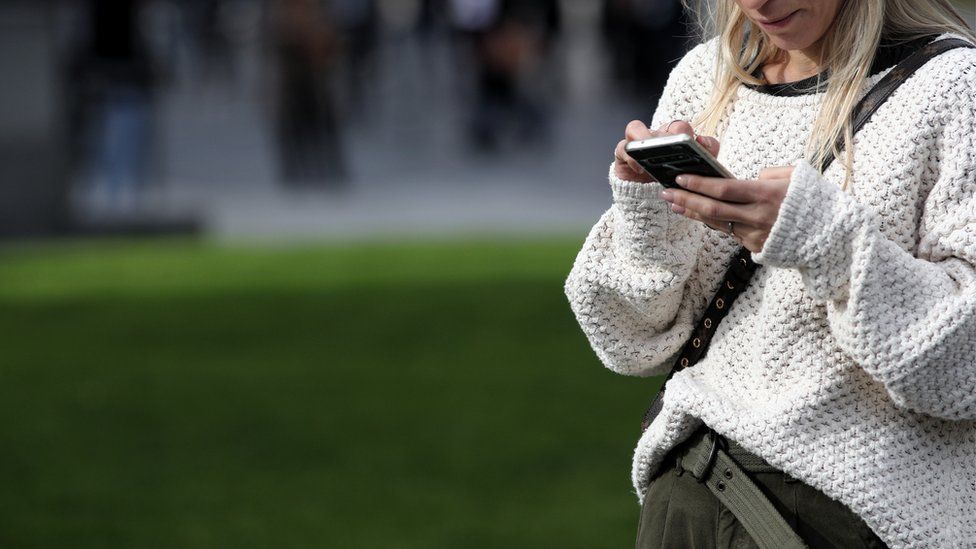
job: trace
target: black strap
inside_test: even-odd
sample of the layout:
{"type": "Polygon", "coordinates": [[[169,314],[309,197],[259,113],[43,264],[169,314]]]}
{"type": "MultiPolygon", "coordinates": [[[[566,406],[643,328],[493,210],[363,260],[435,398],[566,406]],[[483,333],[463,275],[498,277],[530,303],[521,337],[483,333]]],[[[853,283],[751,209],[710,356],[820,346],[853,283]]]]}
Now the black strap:
{"type": "MultiPolygon", "coordinates": [[[[726,316],[733,302],[743,291],[759,266],[751,258],[751,251],[741,247],[732,259],[719,290],[707,308],[700,322],[679,354],[666,380],[643,416],[641,427],[642,431],[647,428],[661,411],[666,382],[677,372],[698,362],[704,355],[720,321],[726,316]]],[[[852,132],[857,133],[896,89],[929,60],[946,51],[957,48],[972,48],[976,46],[962,39],[949,38],[930,42],[904,59],[883,77],[856,106],[852,114],[852,132]]],[[[831,152],[820,166],[821,173],[825,171],[836,157],[831,152]]],[[[837,148],[841,148],[843,143],[841,139],[837,148]]]]}

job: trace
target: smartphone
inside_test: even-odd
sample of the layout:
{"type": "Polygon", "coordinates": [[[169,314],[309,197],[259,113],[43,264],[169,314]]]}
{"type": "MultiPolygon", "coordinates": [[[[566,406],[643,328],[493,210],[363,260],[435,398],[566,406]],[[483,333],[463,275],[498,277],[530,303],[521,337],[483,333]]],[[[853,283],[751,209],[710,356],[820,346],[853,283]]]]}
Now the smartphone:
{"type": "Polygon", "coordinates": [[[674,178],[681,174],[690,174],[735,179],[712,155],[691,136],[685,134],[667,135],[627,143],[626,152],[635,160],[653,177],[665,187],[678,188],[674,178]]]}

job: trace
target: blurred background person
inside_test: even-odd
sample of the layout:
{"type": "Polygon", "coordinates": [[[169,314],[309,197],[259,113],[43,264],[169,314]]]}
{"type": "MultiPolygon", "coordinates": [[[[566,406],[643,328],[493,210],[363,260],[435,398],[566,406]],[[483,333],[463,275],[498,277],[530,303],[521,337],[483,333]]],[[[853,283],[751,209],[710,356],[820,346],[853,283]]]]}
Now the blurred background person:
{"type": "Polygon", "coordinates": [[[140,24],[141,0],[86,0],[82,15],[83,27],[78,37],[76,56],[70,64],[69,81],[72,92],[68,94],[71,104],[70,115],[73,155],[79,162],[78,168],[83,175],[81,193],[82,209],[97,216],[135,216],[144,196],[148,167],[151,157],[157,72],[140,24]]]}
{"type": "Polygon", "coordinates": [[[680,3],[673,0],[603,0],[601,24],[605,42],[610,53],[612,71],[615,79],[625,84],[627,92],[640,100],[652,99],[650,107],[653,111],[658,92],[665,84],[668,74],[688,47],[689,30],[687,26],[688,22],[680,3]]]}
{"type": "Polygon", "coordinates": [[[341,53],[344,76],[345,103],[358,114],[369,114],[363,110],[366,88],[374,78],[376,70],[376,55],[381,36],[381,24],[380,13],[376,0],[331,0],[329,14],[341,42],[341,53]]]}
{"type": "Polygon", "coordinates": [[[429,36],[430,32],[441,24],[447,15],[448,11],[448,0],[420,0],[415,25],[418,32],[424,37],[429,36]]]}
{"type": "Polygon", "coordinates": [[[329,7],[316,0],[275,0],[272,13],[274,47],[277,65],[276,131],[282,182],[289,186],[302,185],[329,186],[334,187],[342,183],[347,175],[340,137],[340,124],[333,87],[333,74],[339,53],[339,36],[329,7]]]}
{"type": "Polygon", "coordinates": [[[234,80],[237,70],[232,41],[228,35],[228,22],[231,13],[237,6],[235,0],[184,0],[184,9],[194,43],[197,59],[198,79],[204,82],[215,81],[219,83],[226,83],[234,80]]]}
{"type": "Polygon", "coordinates": [[[470,132],[471,143],[480,151],[495,151],[507,135],[513,136],[518,144],[544,143],[549,133],[544,99],[531,96],[523,80],[535,77],[560,29],[561,12],[560,4],[555,0],[455,0],[452,5],[455,27],[466,35],[471,44],[476,67],[477,95],[473,105],[473,113],[470,132]]]}

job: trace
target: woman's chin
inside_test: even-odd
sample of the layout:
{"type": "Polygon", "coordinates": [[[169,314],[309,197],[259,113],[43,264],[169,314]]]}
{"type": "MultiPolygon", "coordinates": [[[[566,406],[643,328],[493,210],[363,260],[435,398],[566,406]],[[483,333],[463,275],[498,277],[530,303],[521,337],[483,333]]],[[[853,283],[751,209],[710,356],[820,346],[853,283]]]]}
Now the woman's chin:
{"type": "Polygon", "coordinates": [[[790,51],[805,50],[813,45],[817,40],[811,40],[805,37],[785,35],[771,35],[767,34],[767,38],[773,45],[782,50],[790,51]]]}

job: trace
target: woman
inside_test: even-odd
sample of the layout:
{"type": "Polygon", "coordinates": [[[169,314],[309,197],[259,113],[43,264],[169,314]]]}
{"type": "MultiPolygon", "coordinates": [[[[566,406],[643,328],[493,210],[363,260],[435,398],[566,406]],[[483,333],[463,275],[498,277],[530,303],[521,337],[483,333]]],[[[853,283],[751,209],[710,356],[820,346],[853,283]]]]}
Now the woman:
{"type": "Polygon", "coordinates": [[[580,324],[600,359],[614,372],[642,377],[666,373],[704,312],[741,244],[761,267],[718,326],[703,359],[669,379],[661,411],[639,439],[632,478],[642,503],[638,547],[749,547],[774,545],[745,531],[742,509],[721,504],[717,489],[695,477],[692,461],[714,468],[716,454],[729,455],[739,466],[710,472],[709,480],[741,470],[771,504],[753,524],[781,521],[809,547],[971,547],[976,545],[976,148],[976,49],[958,48],[933,57],[897,90],[853,136],[849,117],[859,98],[893,66],[924,44],[954,35],[973,42],[973,34],[945,0],[716,0],[713,11],[717,37],[688,53],[670,76],[650,128],[631,121],[609,173],[614,202],[589,235],[565,286],[580,324]],[[624,151],[626,141],[681,132],[693,135],[742,181],[693,177],[680,180],[683,189],[663,190],[624,151]],[[823,174],[814,168],[830,155],[838,137],[843,145],[823,174]]]}

